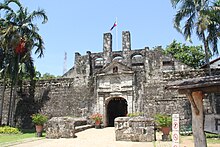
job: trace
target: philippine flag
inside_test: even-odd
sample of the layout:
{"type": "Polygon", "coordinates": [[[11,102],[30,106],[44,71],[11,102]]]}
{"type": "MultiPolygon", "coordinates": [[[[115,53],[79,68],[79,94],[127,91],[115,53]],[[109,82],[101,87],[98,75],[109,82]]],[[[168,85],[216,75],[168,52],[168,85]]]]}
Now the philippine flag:
{"type": "Polygon", "coordinates": [[[117,26],[117,22],[115,20],[115,22],[111,28],[110,30],[111,32],[114,28],[115,27],[117,26]]]}

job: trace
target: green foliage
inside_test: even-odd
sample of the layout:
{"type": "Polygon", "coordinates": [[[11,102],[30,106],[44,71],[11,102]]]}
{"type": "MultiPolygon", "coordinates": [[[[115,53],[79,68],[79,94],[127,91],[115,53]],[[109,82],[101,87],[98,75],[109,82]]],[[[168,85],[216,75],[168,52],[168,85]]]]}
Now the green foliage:
{"type": "Polygon", "coordinates": [[[198,68],[203,63],[205,56],[204,49],[203,51],[202,46],[188,46],[184,44],[178,43],[177,43],[175,39],[171,44],[167,46],[164,52],[167,55],[171,55],[176,59],[189,66],[194,68],[198,68]]]}
{"type": "Polygon", "coordinates": [[[16,128],[8,126],[2,126],[4,127],[0,127],[0,134],[20,134],[21,133],[18,128],[16,128]]]}
{"type": "Polygon", "coordinates": [[[38,114],[34,114],[30,117],[32,117],[32,122],[37,125],[42,125],[47,122],[48,119],[47,116],[43,115],[44,114],[36,113],[38,114]]]}
{"type": "Polygon", "coordinates": [[[136,112],[134,113],[128,113],[127,116],[130,117],[134,117],[143,115],[143,112],[136,112]]]}
{"type": "Polygon", "coordinates": [[[44,80],[53,79],[57,77],[49,73],[45,73],[45,75],[44,73],[42,77],[39,78],[44,80]]]}
{"type": "Polygon", "coordinates": [[[156,124],[160,127],[170,127],[172,124],[172,117],[168,115],[164,114],[156,114],[155,116],[155,120],[156,124]]]}
{"type": "Polygon", "coordinates": [[[206,138],[219,138],[220,140],[220,134],[207,133],[206,134],[205,132],[206,138]]]}

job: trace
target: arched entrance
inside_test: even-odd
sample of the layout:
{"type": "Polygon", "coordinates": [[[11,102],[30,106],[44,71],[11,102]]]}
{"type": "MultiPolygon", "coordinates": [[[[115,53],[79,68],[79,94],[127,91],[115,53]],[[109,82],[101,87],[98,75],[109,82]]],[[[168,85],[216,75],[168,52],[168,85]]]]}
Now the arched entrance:
{"type": "Polygon", "coordinates": [[[126,116],[127,112],[127,101],[124,99],[120,97],[117,97],[112,99],[108,102],[107,109],[107,118],[106,116],[107,122],[107,126],[113,127],[114,125],[114,119],[117,117],[121,117],[126,116]]]}

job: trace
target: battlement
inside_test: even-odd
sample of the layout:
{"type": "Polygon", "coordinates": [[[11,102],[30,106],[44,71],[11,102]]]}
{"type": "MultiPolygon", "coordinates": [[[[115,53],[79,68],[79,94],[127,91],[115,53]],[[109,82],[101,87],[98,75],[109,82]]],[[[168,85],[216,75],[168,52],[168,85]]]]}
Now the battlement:
{"type": "Polygon", "coordinates": [[[103,38],[103,52],[92,53],[89,51],[86,52],[86,55],[82,55],[76,51],[75,56],[74,68],[72,68],[63,76],[66,77],[71,77],[83,75],[86,76],[90,76],[102,69],[114,61],[119,62],[134,70],[147,70],[148,75],[149,74],[157,72],[181,70],[191,69],[191,68],[169,56],[165,56],[162,52],[162,48],[160,47],[153,49],[149,49],[149,47],[145,47],[141,49],[131,49],[131,36],[129,31],[123,31],[122,34],[122,50],[120,51],[113,51],[112,48],[112,34],[110,33],[104,33],[103,38]]]}

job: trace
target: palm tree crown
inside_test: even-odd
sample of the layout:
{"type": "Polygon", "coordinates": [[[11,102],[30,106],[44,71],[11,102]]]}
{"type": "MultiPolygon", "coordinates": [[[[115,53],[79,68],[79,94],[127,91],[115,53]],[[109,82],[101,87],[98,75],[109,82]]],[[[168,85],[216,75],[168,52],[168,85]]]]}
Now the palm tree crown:
{"type": "MultiPolygon", "coordinates": [[[[217,35],[219,31],[219,23],[216,23],[211,15],[214,15],[214,10],[211,14],[211,9],[212,11],[213,9],[214,4],[209,1],[211,0],[171,0],[172,5],[174,8],[178,8],[177,12],[174,18],[174,26],[178,31],[184,35],[185,39],[191,41],[191,36],[193,32],[194,31],[195,31],[198,37],[203,43],[206,55],[206,63],[209,64],[210,52],[210,51],[209,47],[213,48],[212,49],[213,54],[218,54],[218,40],[219,36],[217,35]]],[[[217,16],[216,13],[215,16],[217,16]]]]}

